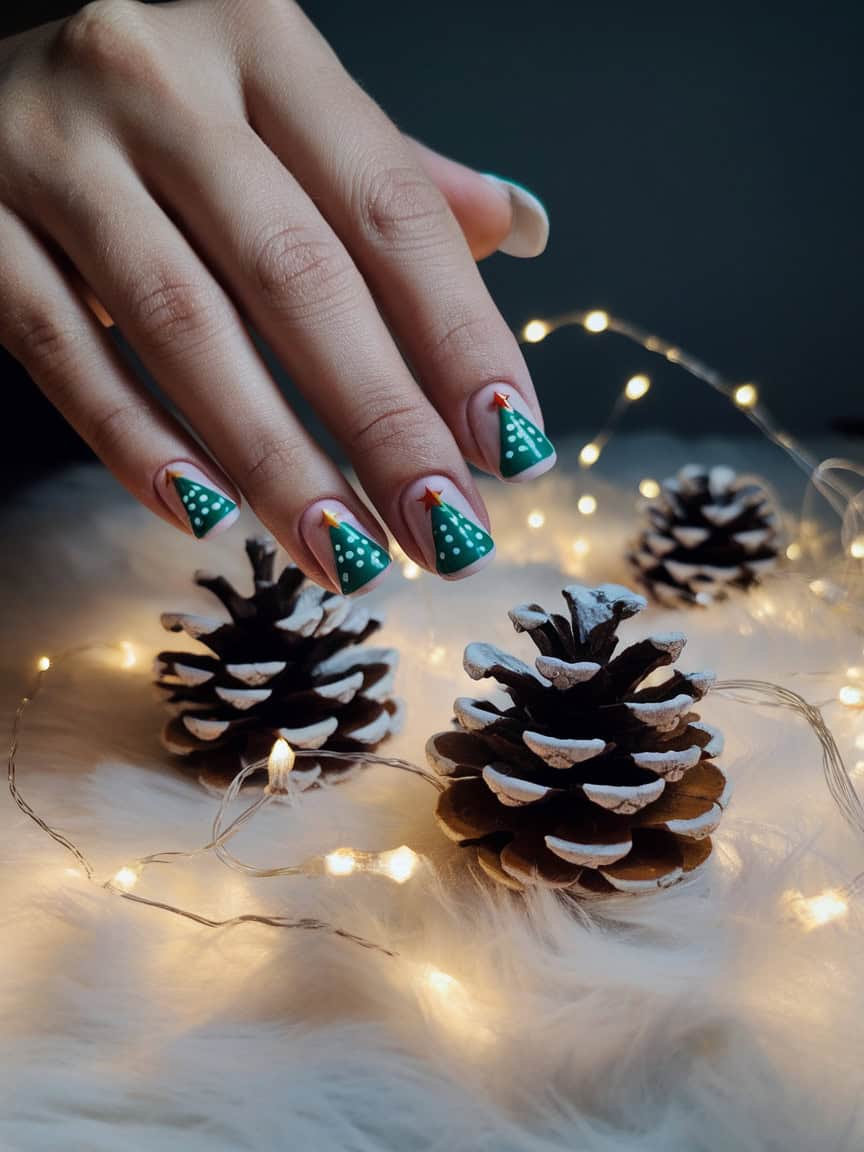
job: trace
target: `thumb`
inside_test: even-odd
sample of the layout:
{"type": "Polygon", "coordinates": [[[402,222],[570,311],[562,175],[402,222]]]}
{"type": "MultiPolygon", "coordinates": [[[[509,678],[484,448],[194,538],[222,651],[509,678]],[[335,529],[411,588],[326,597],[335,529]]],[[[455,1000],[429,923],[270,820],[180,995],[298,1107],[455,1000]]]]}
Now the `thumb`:
{"type": "Polygon", "coordinates": [[[474,257],[479,261],[497,250],[515,257],[529,258],[540,255],[546,247],[549,231],[548,216],[541,200],[519,185],[490,174],[481,174],[432,150],[407,136],[406,141],[429,177],[444,195],[461,227],[474,257]]]}

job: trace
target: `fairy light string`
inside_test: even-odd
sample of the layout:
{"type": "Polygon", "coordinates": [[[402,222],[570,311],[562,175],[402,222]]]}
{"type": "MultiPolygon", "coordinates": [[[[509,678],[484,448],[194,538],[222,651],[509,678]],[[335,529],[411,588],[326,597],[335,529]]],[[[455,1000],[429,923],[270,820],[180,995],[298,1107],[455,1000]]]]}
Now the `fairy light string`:
{"type": "MultiPolygon", "coordinates": [[[[56,670],[74,658],[101,651],[112,651],[121,654],[121,667],[130,668],[137,662],[130,658],[131,643],[114,644],[102,643],[76,646],[52,658],[40,658],[31,688],[19,701],[13,715],[7,761],[8,790],[18,808],[48,836],[72,855],[87,880],[124,900],[160,910],[207,927],[222,928],[254,923],[279,928],[324,932],[392,958],[398,955],[394,950],[334,924],[312,917],[295,917],[250,913],[224,918],[215,918],[131,891],[144,869],[152,865],[168,865],[213,852],[227,865],[252,876],[303,875],[349,875],[356,871],[377,872],[400,884],[411,877],[421,859],[407,846],[378,853],[359,853],[351,849],[337,849],[353,861],[351,870],[328,869],[327,862],[332,853],[299,864],[263,870],[246,864],[227,851],[227,842],[262,809],[278,798],[294,795],[275,765],[266,788],[229,823],[224,824],[230,804],[237,799],[244,783],[254,774],[267,769],[274,756],[245,766],[233,779],[224,794],[213,823],[212,837],[206,844],[191,850],[157,852],[126,863],[107,880],[99,881],[93,864],[80,846],[40,815],[23,795],[18,784],[17,765],[25,712],[41,693],[48,670],[56,670]]],[[[349,761],[384,765],[420,777],[439,791],[444,787],[435,775],[409,762],[393,757],[381,757],[368,753],[326,753],[330,757],[349,761]]],[[[291,749],[293,759],[321,756],[320,751],[291,749]]]]}
{"type": "MultiPolygon", "coordinates": [[[[208,842],[192,850],[154,852],[125,864],[108,879],[100,882],[93,865],[81,847],[38,813],[19,790],[16,759],[20,747],[25,712],[41,692],[46,674],[74,658],[100,651],[114,651],[121,655],[121,668],[132,668],[136,662],[132,644],[125,641],[118,645],[102,644],[79,645],[53,658],[40,659],[31,689],[20,699],[13,716],[8,756],[8,789],[18,808],[48,836],[72,855],[86,878],[114,896],[212,928],[223,928],[252,923],[276,928],[323,932],[393,959],[400,955],[392,948],[317,917],[296,917],[249,912],[219,919],[132,891],[148,866],[173,864],[212,852],[226,866],[251,877],[345,877],[361,871],[382,874],[401,885],[414,875],[421,859],[408,845],[376,853],[341,847],[299,863],[259,868],[237,857],[227,846],[236,833],[271,803],[295,799],[290,773],[297,758],[321,756],[320,751],[291,749],[284,740],[276,740],[268,758],[242,767],[222,794],[208,842]],[[228,811],[253,775],[266,770],[268,785],[230,821],[228,811]]],[[[864,809],[838,747],[819,707],[782,685],[751,679],[720,680],[713,690],[738,703],[790,710],[806,721],[821,747],[823,774],[830,796],[851,828],[864,838],[864,809]]],[[[784,903],[806,932],[846,917],[851,901],[864,894],[864,871],[846,885],[808,897],[794,889],[784,893],[784,903]]],[[[419,777],[440,792],[444,786],[436,775],[410,762],[393,757],[337,752],[325,754],[344,761],[386,765],[419,777]]],[[[453,976],[423,964],[422,981],[440,997],[462,989],[453,976]]]]}

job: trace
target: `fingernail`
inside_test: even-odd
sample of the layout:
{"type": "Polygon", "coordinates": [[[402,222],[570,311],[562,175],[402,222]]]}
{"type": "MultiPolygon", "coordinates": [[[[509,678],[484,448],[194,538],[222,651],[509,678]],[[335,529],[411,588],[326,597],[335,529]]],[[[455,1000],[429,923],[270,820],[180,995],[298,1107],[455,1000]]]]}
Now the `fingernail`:
{"type": "Polygon", "coordinates": [[[471,575],[491,559],[495,547],[493,539],[475,520],[476,514],[460,490],[444,476],[430,476],[411,484],[403,496],[403,513],[418,550],[424,558],[427,567],[447,579],[459,579],[471,575]]]}
{"type": "Polygon", "coordinates": [[[387,570],[391,563],[391,557],[385,548],[361,529],[357,519],[344,504],[337,501],[324,500],[315,502],[304,512],[299,525],[300,535],[323,568],[343,594],[349,595],[362,589],[369,590],[387,570]]]}
{"type": "Polygon", "coordinates": [[[529,418],[526,406],[517,392],[503,384],[492,384],[481,389],[470,398],[468,405],[468,420],[479,448],[490,471],[496,472],[504,479],[519,481],[532,479],[550,470],[557,461],[555,448],[546,436],[529,418]]]}
{"type": "Polygon", "coordinates": [[[156,476],[156,490],[165,503],[181,521],[189,526],[196,538],[208,537],[226,530],[237,520],[240,511],[237,503],[223,491],[214,485],[213,481],[198,468],[186,461],[178,461],[167,465],[156,476]]]}
{"type": "Polygon", "coordinates": [[[499,245],[499,251],[513,257],[530,258],[540,255],[547,245],[550,225],[548,215],[542,202],[532,193],[520,185],[490,173],[485,173],[483,177],[505,191],[510,200],[512,215],[511,229],[503,243],[499,245]]]}

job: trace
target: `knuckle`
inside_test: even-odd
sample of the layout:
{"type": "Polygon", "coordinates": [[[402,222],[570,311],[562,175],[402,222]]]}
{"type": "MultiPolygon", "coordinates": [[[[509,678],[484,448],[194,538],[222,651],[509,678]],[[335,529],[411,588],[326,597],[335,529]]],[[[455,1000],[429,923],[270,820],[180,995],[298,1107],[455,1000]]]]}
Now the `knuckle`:
{"type": "Polygon", "coordinates": [[[90,77],[113,76],[132,81],[149,80],[161,72],[159,57],[151,31],[146,20],[146,8],[136,0],[92,0],[63,22],[56,35],[55,50],[60,59],[78,67],[90,77]]]}
{"type": "Polygon", "coordinates": [[[44,386],[62,378],[66,370],[78,351],[81,343],[81,333],[75,328],[62,322],[54,312],[35,304],[26,310],[5,316],[3,324],[4,342],[9,350],[44,386]]]}
{"type": "Polygon", "coordinates": [[[334,307],[353,293],[354,271],[347,256],[335,241],[303,227],[281,227],[261,234],[253,245],[252,265],[256,290],[269,306],[296,319],[303,319],[334,307]]]}
{"type": "Polygon", "coordinates": [[[348,432],[349,442],[354,452],[373,459],[382,454],[395,453],[412,459],[425,455],[428,438],[426,432],[430,418],[418,402],[393,403],[392,391],[378,393],[363,392],[362,420],[349,423],[348,432]]]}
{"type": "Polygon", "coordinates": [[[207,344],[226,327],[223,305],[206,286],[160,271],[153,277],[145,278],[143,286],[131,299],[132,324],[155,352],[168,355],[174,352],[187,353],[207,344]]]}
{"type": "Polygon", "coordinates": [[[478,360],[485,359],[496,345],[496,334],[489,319],[478,314],[471,314],[467,308],[461,308],[454,314],[440,318],[434,328],[420,338],[421,356],[450,363],[469,358],[475,367],[478,360]]]}
{"type": "Polygon", "coordinates": [[[265,508],[273,503],[278,492],[284,496],[286,478],[304,471],[304,454],[302,446],[296,438],[270,435],[256,438],[254,450],[245,456],[235,474],[242,490],[253,504],[265,508]]]}
{"type": "Polygon", "coordinates": [[[149,423],[149,415],[146,405],[137,401],[126,401],[104,410],[94,416],[83,426],[82,433],[84,438],[96,454],[103,460],[107,461],[134,454],[135,448],[147,434],[149,423]]]}
{"type": "Polygon", "coordinates": [[[365,182],[365,187],[361,191],[361,212],[367,231],[372,238],[386,245],[401,247],[422,246],[450,232],[451,223],[449,210],[442,194],[420,171],[412,168],[383,168],[375,171],[365,182]]]}

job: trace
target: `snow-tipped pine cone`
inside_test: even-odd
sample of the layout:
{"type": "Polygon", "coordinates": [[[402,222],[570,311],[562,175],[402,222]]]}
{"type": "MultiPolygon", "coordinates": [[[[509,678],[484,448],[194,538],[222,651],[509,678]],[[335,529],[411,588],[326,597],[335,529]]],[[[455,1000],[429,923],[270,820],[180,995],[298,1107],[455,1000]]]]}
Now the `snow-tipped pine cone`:
{"type": "Polygon", "coordinates": [[[302,571],[290,564],[274,579],[275,544],[267,538],[247,540],[246,548],[254,573],[254,594],[246,599],[223,577],[197,572],[195,582],[215,595],[229,612],[230,621],[182,613],[163,613],[162,624],[168,631],[182,632],[206,645],[210,653],[160,652],[156,665],[157,683],[173,716],[163,730],[163,743],[171,752],[187,758],[191,766],[212,773],[238,771],[241,766],[267,756],[275,738],[282,736],[296,749],[321,749],[322,757],[298,760],[291,777],[305,787],[324,775],[338,779],[351,772],[352,763],[325,757],[327,751],[371,751],[399,726],[402,704],[391,695],[398,655],[394,649],[366,646],[364,642],[379,628],[382,621],[361,604],[306,581],[302,571]]]}
{"type": "Polygon", "coordinates": [[[662,483],[660,494],[646,503],[647,526],[630,557],[638,581],[658,602],[675,608],[683,604],[706,606],[727,596],[729,588],[746,589],[755,584],[776,565],[781,545],[781,520],[772,496],[758,479],[739,475],[725,465],[708,468],[690,464],[662,483]]]}
{"type": "Polygon", "coordinates": [[[489,701],[460,698],[454,704],[457,728],[432,736],[427,745],[429,765],[452,781],[439,798],[437,817],[447,836],[465,846],[476,847],[480,865],[493,878],[516,890],[536,883],[584,895],[644,891],[673,884],[703,866],[711,852],[710,834],[719,822],[729,791],[724,774],[713,761],[722,752],[722,736],[691,710],[713,682],[713,674],[674,672],[660,683],[643,684],[653,671],[675,663],[686,642],[682,634],[657,635],[630,645],[613,658],[619,623],[645,608],[645,599],[620,586],[608,584],[593,588],[574,586],[563,589],[571,619],[531,604],[517,606],[509,614],[517,632],[527,632],[541,653],[532,667],[489,644],[473,643],[465,649],[464,668],[473,679],[494,678],[512,698],[512,705],[501,709],[489,701]]]}

